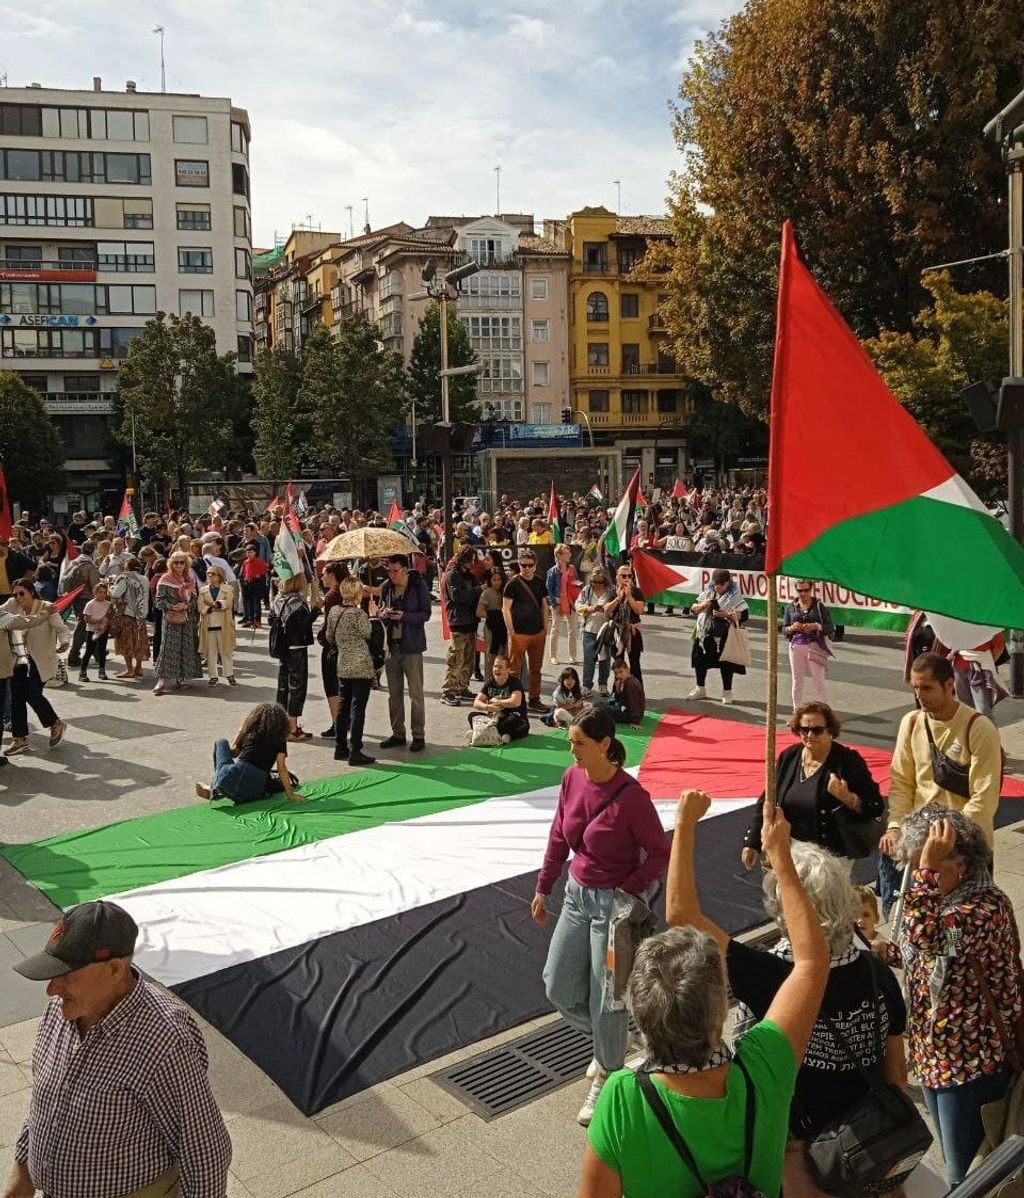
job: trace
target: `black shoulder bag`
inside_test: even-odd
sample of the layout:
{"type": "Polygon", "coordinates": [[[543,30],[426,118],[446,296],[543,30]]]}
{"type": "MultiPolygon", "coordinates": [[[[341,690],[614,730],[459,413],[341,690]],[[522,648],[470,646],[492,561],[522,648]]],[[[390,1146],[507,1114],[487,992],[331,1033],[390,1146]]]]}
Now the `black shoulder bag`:
{"type": "MultiPolygon", "coordinates": [[[[938,786],[965,799],[970,798],[969,765],[963,765],[953,760],[936,746],[927,714],[924,718],[926,734],[928,740],[934,780],[938,786]]],[[[965,749],[969,753],[971,727],[980,714],[975,712],[968,722],[965,737],[965,749]]]]}
{"type": "Polygon", "coordinates": [[[854,1066],[868,1087],[867,1092],[839,1117],[826,1124],[813,1139],[807,1141],[805,1151],[807,1164],[812,1178],[822,1190],[839,1198],[855,1198],[860,1195],[885,1192],[897,1188],[917,1166],[931,1145],[933,1137],[915,1105],[905,1092],[880,1076],[884,1057],[877,966],[872,954],[864,953],[871,972],[878,1066],[871,1073],[860,1064],[860,1059],[834,1021],[825,1015],[819,1017],[833,1039],[854,1066]]]}
{"type": "Polygon", "coordinates": [[[698,1182],[706,1198],[764,1198],[763,1193],[754,1188],[749,1180],[753,1151],[755,1124],[755,1091],[747,1070],[738,1056],[732,1061],[741,1070],[746,1089],[746,1109],[744,1135],[744,1160],[742,1173],[710,1184],[704,1178],[688,1146],[679,1131],[648,1073],[641,1071],[636,1075],[643,1095],[673,1147],[698,1182]]]}

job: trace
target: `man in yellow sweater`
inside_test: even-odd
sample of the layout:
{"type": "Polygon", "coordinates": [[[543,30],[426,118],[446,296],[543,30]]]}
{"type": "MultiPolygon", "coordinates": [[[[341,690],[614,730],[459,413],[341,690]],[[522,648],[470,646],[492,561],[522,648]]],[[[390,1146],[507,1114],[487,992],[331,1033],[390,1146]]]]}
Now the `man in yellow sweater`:
{"type": "Polygon", "coordinates": [[[915,659],[911,668],[911,685],[922,710],[908,713],[901,722],[892,761],[888,829],[879,846],[883,854],[892,858],[898,847],[900,825],[908,813],[929,803],[940,803],[962,811],[979,825],[990,845],[993,841],[995,814],[999,803],[1002,766],[1000,735],[992,721],[956,699],[951,662],[936,653],[923,653],[915,659]]]}

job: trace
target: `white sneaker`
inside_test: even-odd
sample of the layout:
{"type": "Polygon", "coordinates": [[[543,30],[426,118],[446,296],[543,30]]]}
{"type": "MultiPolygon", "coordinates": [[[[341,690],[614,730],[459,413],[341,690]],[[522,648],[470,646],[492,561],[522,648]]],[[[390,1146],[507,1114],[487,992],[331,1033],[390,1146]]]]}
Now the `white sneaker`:
{"type": "Polygon", "coordinates": [[[685,699],[692,701],[699,700],[703,700],[707,698],[707,696],[705,688],[701,686],[694,686],[687,695],[685,699]]]}
{"type": "Polygon", "coordinates": [[[728,691],[723,693],[721,701],[723,705],[733,705],[733,700],[732,693],[728,691]]]}
{"type": "Polygon", "coordinates": [[[586,1079],[593,1081],[601,1071],[600,1066],[596,1058],[593,1057],[586,1071],[586,1079]]]}
{"type": "Polygon", "coordinates": [[[584,1127],[589,1127],[597,1102],[606,1080],[607,1075],[598,1072],[593,1080],[587,1095],[577,1117],[578,1123],[584,1127]]]}

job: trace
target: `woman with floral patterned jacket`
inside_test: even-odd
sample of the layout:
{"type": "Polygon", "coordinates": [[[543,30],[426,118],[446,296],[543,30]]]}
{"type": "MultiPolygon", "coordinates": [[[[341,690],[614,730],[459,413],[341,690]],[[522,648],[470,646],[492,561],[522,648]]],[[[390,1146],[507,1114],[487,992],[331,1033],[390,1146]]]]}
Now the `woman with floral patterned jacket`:
{"type": "Polygon", "coordinates": [[[895,943],[876,941],[873,947],[888,964],[905,969],[908,998],[908,1036],[912,1065],[942,1145],[951,1187],[962,1181],[983,1139],[981,1107],[1003,1096],[1013,1076],[1011,1041],[1022,1011],[1019,940],[1010,899],[994,884],[990,872],[990,852],[982,830],[972,819],[952,809],[933,803],[914,812],[902,824],[901,850],[912,872],[895,943]],[[993,1018],[982,978],[997,1009],[1000,1020],[993,1018]]]}

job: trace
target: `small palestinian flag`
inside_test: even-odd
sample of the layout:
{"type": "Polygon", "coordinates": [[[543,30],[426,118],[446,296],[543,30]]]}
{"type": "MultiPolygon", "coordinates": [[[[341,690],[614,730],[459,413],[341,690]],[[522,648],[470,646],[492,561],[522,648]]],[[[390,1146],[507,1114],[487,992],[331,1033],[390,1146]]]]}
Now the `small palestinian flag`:
{"type": "Polygon", "coordinates": [[[609,524],[602,537],[602,544],[607,556],[614,558],[628,550],[633,538],[637,509],[645,505],[640,486],[640,467],[633,474],[609,524]]]}
{"type": "Polygon", "coordinates": [[[604,496],[597,484],[594,484],[588,491],[588,497],[594,500],[598,503],[604,503],[604,496]]]}
{"type": "Polygon", "coordinates": [[[563,520],[559,501],[553,481],[551,483],[547,515],[555,544],[563,543],[563,520]]]}
{"type": "Polygon", "coordinates": [[[402,513],[395,499],[393,499],[387,518],[387,525],[389,529],[403,533],[407,533],[408,529],[402,516],[402,513]]]}
{"type": "Polygon", "coordinates": [[[645,599],[667,592],[694,594],[700,591],[700,568],[672,565],[642,550],[633,550],[629,561],[634,570],[637,586],[645,599]]]}

